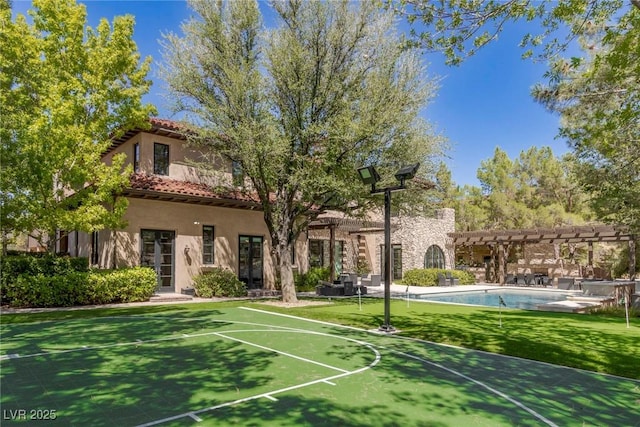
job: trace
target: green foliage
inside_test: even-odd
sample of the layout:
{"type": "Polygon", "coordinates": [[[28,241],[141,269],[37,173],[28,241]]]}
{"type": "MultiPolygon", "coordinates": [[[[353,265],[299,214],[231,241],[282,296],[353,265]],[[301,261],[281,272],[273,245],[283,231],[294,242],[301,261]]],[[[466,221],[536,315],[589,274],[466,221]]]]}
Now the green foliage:
{"type": "Polygon", "coordinates": [[[587,207],[585,194],[575,183],[575,159],[569,155],[559,158],[555,157],[549,147],[533,147],[520,153],[519,158],[511,159],[502,149],[496,148],[493,158],[482,161],[477,173],[482,188],[467,186],[450,192],[442,205],[455,207],[456,211],[456,228],[461,231],[469,231],[483,229],[504,229],[546,227],[580,224],[591,218],[592,213],[587,207]]]}
{"type": "MultiPolygon", "coordinates": [[[[384,179],[395,184],[394,175],[400,165],[422,162],[421,175],[429,172],[429,158],[440,150],[440,140],[420,117],[421,110],[434,93],[434,82],[425,76],[419,52],[403,50],[392,13],[381,10],[375,2],[332,1],[273,2],[275,24],[268,30],[262,25],[259,8],[256,1],[193,2],[194,17],[183,24],[184,38],[170,33],[165,40],[165,77],[176,103],[175,110],[188,111],[195,122],[189,126],[199,132],[188,135],[190,142],[213,151],[225,159],[239,164],[261,203],[275,256],[284,300],[295,300],[295,288],[290,262],[290,247],[312,219],[325,209],[348,211],[354,207],[368,208],[382,203],[379,197],[372,197],[356,176],[356,168],[366,164],[375,164],[384,179]]],[[[425,191],[407,191],[397,198],[423,198],[425,191]]]]}
{"type": "Polygon", "coordinates": [[[317,285],[319,280],[328,281],[330,277],[330,269],[327,267],[314,267],[309,269],[309,271],[305,273],[295,275],[295,282],[296,290],[302,292],[314,291],[317,285]]]}
{"type": "Polygon", "coordinates": [[[450,272],[452,277],[459,279],[461,285],[475,284],[475,276],[468,272],[460,270],[450,270],[429,268],[431,269],[413,269],[404,273],[402,281],[403,284],[413,286],[438,286],[438,274],[444,275],[450,272]]]}
{"type": "Polygon", "coordinates": [[[246,285],[238,279],[234,272],[227,269],[218,268],[214,268],[194,278],[194,287],[196,296],[205,298],[220,297],[242,297],[247,295],[246,285]]]}
{"type": "MultiPolygon", "coordinates": [[[[615,278],[629,278],[630,255],[628,246],[625,246],[617,255],[612,267],[612,276],[615,278]]],[[[638,256],[638,252],[636,249],[636,263],[635,270],[637,275],[640,271],[640,256],[638,256]]]]}
{"type": "Polygon", "coordinates": [[[640,31],[640,2],[636,1],[626,14],[620,16],[616,25],[592,26],[590,34],[582,40],[583,56],[580,60],[562,59],[555,61],[547,75],[548,83],[534,87],[533,96],[551,111],[559,113],[562,118],[559,135],[567,140],[574,153],[577,165],[576,174],[579,183],[590,197],[592,206],[599,219],[617,224],[624,224],[635,230],[640,230],[640,160],[637,154],[640,141],[640,88],[637,81],[640,70],[640,41],[637,35],[640,31]]]}
{"type": "Polygon", "coordinates": [[[606,23],[622,11],[623,2],[619,0],[543,0],[539,1],[521,0],[486,1],[453,0],[445,1],[417,0],[413,1],[403,0],[384,0],[387,6],[406,19],[411,26],[410,37],[406,43],[411,47],[440,52],[444,54],[449,65],[459,65],[465,57],[471,56],[484,46],[497,38],[505,26],[513,21],[522,21],[531,22],[534,33],[524,33],[520,43],[524,58],[532,57],[537,51],[539,57],[547,58],[552,57],[567,47],[573,39],[590,31],[592,26],[606,23]],[[568,34],[564,34],[568,28],[568,34]]]}
{"type": "Polygon", "coordinates": [[[123,167],[125,156],[114,156],[110,162],[102,162],[102,155],[111,144],[112,138],[129,129],[148,125],[148,117],[155,109],[149,104],[143,105],[141,99],[152,83],[146,78],[150,65],[150,57],[142,62],[132,39],[134,20],[132,16],[115,17],[111,24],[104,18],[95,29],[87,26],[85,6],[70,0],[34,0],[29,19],[19,13],[13,18],[10,6],[0,5],[0,117],[0,154],[3,170],[0,176],[0,212],[4,235],[41,230],[42,234],[34,235],[53,252],[56,230],[80,230],[88,232],[121,225],[120,219],[126,207],[126,200],[114,197],[127,182],[130,169],[123,167]]]}
{"type": "Polygon", "coordinates": [[[136,302],[149,300],[157,285],[156,273],[151,269],[143,267],[135,267],[126,269],[110,270],[70,271],[65,274],[46,275],[41,273],[33,274],[22,274],[6,286],[6,299],[12,307],[61,307],[83,305],[136,302]]]}
{"type": "Polygon", "coordinates": [[[30,276],[53,276],[57,275],[62,276],[76,272],[84,272],[88,271],[88,259],[82,257],[54,256],[48,254],[27,254],[4,256],[0,258],[0,297],[3,302],[6,298],[6,292],[7,286],[12,285],[21,275],[30,276]]]}

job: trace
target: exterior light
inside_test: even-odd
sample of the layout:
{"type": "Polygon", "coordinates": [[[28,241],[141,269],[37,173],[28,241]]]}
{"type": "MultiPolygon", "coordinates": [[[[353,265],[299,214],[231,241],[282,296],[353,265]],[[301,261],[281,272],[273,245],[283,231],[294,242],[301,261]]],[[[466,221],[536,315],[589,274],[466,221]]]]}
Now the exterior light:
{"type": "Polygon", "coordinates": [[[377,194],[384,193],[385,197],[385,206],[384,231],[385,235],[384,254],[384,265],[385,269],[384,286],[384,324],[379,327],[379,331],[387,333],[391,333],[395,332],[395,328],[390,324],[390,299],[391,271],[392,267],[391,260],[391,223],[390,219],[391,215],[391,193],[397,191],[401,191],[405,189],[405,181],[414,178],[418,169],[421,164],[418,163],[402,167],[394,176],[401,184],[377,190],[375,185],[381,178],[373,166],[363,167],[358,169],[358,173],[362,182],[366,185],[371,185],[371,194],[377,194]]]}
{"type": "Polygon", "coordinates": [[[396,172],[395,177],[396,179],[402,183],[406,180],[409,180],[415,177],[417,171],[420,165],[421,164],[417,163],[416,164],[405,166],[396,172]]]}
{"type": "Polygon", "coordinates": [[[358,169],[358,173],[362,182],[366,185],[375,185],[375,183],[379,182],[381,178],[380,177],[374,166],[363,167],[358,169]]]}

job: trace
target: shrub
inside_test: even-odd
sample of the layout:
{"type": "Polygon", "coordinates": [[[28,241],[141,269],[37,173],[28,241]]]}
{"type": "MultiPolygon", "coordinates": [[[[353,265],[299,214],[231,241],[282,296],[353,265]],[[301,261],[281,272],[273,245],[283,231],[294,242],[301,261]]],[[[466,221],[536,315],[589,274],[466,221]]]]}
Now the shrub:
{"type": "Polygon", "coordinates": [[[122,303],[146,301],[152,296],[157,286],[157,277],[155,272],[152,268],[146,267],[133,267],[113,270],[93,270],[90,275],[86,288],[85,296],[88,304],[122,303]]]}
{"type": "Polygon", "coordinates": [[[63,276],[75,272],[87,272],[89,264],[88,258],[80,257],[56,256],[46,253],[24,253],[24,254],[4,256],[0,258],[0,298],[4,302],[8,302],[9,298],[7,294],[8,286],[15,283],[18,278],[23,275],[30,277],[41,275],[44,276],[63,276]]]}
{"type": "Polygon", "coordinates": [[[151,297],[157,285],[156,273],[151,269],[144,267],[129,268],[114,270],[93,270],[89,272],[73,271],[63,275],[56,275],[50,276],[42,274],[31,275],[22,274],[14,281],[7,285],[5,296],[11,306],[18,307],[60,307],[80,305],[100,304],[145,301],[151,297]]]}
{"type": "Polygon", "coordinates": [[[450,273],[455,278],[459,279],[461,285],[474,284],[476,279],[472,273],[460,270],[428,269],[413,269],[404,273],[402,283],[406,285],[419,286],[438,286],[438,274],[446,275],[446,273],[450,273]]]}
{"type": "Polygon", "coordinates": [[[330,269],[327,267],[312,267],[308,272],[300,274],[296,273],[294,278],[296,290],[303,292],[314,291],[316,286],[318,285],[318,281],[321,280],[328,281],[330,277],[330,269]]]}
{"type": "Polygon", "coordinates": [[[241,297],[247,295],[246,285],[238,279],[236,275],[230,270],[218,268],[214,268],[194,278],[194,287],[196,296],[205,298],[218,297],[241,297]]]}

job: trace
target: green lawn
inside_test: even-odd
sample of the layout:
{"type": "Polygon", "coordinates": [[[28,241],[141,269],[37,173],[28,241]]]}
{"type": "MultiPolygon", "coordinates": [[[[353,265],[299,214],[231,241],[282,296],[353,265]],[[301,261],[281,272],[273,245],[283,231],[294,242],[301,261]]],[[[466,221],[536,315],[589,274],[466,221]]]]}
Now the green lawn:
{"type": "MultiPolygon", "coordinates": [[[[408,308],[406,301],[392,300],[390,309],[392,326],[401,331],[400,335],[424,340],[524,358],[631,378],[640,379],[640,317],[632,318],[628,329],[624,318],[598,315],[559,313],[521,310],[501,310],[502,327],[500,327],[500,311],[496,308],[424,303],[411,301],[408,308]]],[[[363,299],[362,312],[358,309],[357,300],[349,299],[345,300],[333,299],[332,304],[299,308],[270,309],[309,318],[368,329],[375,328],[384,323],[383,302],[377,299],[363,299]]]]}

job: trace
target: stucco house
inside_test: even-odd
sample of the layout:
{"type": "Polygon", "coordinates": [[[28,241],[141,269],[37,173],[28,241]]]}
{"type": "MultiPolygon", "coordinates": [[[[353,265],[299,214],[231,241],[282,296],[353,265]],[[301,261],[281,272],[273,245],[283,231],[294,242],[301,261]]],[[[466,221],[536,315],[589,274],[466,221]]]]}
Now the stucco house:
{"type": "MultiPolygon", "coordinates": [[[[64,233],[58,244],[58,250],[74,256],[88,256],[92,265],[103,268],[143,265],[151,266],[158,272],[158,292],[179,292],[192,285],[193,278],[209,268],[218,267],[231,269],[251,289],[273,289],[275,285],[275,271],[270,254],[271,244],[259,203],[249,195],[239,191],[236,185],[244,177],[231,163],[215,163],[216,173],[205,173],[191,163],[203,159],[203,154],[187,145],[177,122],[152,117],[150,129],[133,129],[116,139],[102,158],[108,164],[117,153],[125,153],[134,171],[129,185],[121,195],[129,201],[125,217],[127,227],[116,230],[103,230],[90,235],[73,231],[64,233]]],[[[369,266],[371,273],[382,274],[383,232],[381,220],[364,222],[328,212],[322,214],[296,242],[292,258],[294,269],[302,273],[314,266],[327,266],[332,258],[337,272],[355,272],[358,264],[369,266]]],[[[435,218],[394,217],[392,239],[394,259],[394,278],[399,279],[405,270],[427,266],[453,267],[452,245],[447,234],[454,231],[454,212],[450,208],[437,211],[435,218]]]]}

